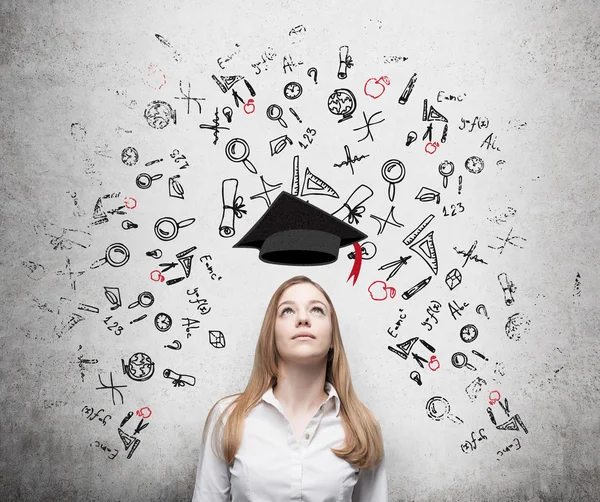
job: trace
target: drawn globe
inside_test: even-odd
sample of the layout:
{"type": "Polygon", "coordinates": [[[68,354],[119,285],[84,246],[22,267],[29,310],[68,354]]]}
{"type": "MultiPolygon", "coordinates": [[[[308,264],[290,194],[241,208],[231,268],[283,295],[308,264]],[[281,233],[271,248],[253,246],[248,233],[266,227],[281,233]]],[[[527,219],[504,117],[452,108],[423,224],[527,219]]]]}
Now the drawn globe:
{"type": "Polygon", "coordinates": [[[328,108],[331,113],[335,115],[339,115],[343,117],[342,120],[345,120],[351,117],[351,114],[356,110],[356,100],[353,94],[350,90],[341,88],[343,89],[337,89],[329,96],[328,103],[328,108]]]}
{"type": "Polygon", "coordinates": [[[140,352],[131,355],[127,366],[122,359],[123,372],[135,381],[146,381],[152,377],[154,373],[154,364],[150,357],[147,354],[140,352]]]}

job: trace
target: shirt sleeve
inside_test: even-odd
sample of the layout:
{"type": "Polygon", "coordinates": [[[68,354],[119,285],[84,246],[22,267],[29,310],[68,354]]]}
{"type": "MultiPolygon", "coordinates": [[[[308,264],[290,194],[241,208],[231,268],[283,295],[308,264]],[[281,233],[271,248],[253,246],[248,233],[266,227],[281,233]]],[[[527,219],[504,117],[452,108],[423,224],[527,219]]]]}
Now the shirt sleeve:
{"type": "MultiPolygon", "coordinates": [[[[211,438],[218,416],[223,410],[221,403],[215,409],[208,425],[208,429],[206,441],[201,444],[198,464],[197,468],[195,485],[192,502],[228,502],[230,499],[230,477],[229,468],[226,462],[222,460],[213,453],[211,445],[211,438]]],[[[219,442],[214,446],[220,446],[219,442]]]]}
{"type": "Polygon", "coordinates": [[[385,453],[381,461],[376,465],[369,469],[361,469],[352,496],[352,502],[388,502],[387,474],[385,464],[385,453]]]}

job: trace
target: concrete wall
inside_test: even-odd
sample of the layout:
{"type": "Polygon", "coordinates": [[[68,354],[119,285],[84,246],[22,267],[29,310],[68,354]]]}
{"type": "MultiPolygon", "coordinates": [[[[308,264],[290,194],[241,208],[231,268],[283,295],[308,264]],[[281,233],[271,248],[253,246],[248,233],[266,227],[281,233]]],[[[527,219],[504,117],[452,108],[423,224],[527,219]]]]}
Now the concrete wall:
{"type": "MultiPolygon", "coordinates": [[[[2,2],[0,55],[2,297],[0,452],[2,501],[190,501],[202,428],[208,410],[218,398],[246,387],[260,325],[269,298],[283,280],[302,272],[322,284],[335,302],[356,391],[381,422],[387,456],[390,500],[446,501],[599,500],[597,340],[598,251],[598,3],[593,1],[315,2],[98,2],[2,2]],[[263,182],[291,191],[293,156],[299,155],[301,188],[306,167],[340,196],[307,195],[302,198],[332,214],[363,183],[374,191],[355,226],[368,235],[370,260],[364,260],[357,283],[345,282],[353,266],[344,247],[333,265],[314,267],[268,265],[258,260],[256,250],[231,248],[266,211],[263,182]],[[236,219],[233,239],[220,237],[222,181],[234,177],[247,213],[236,219]],[[433,229],[438,274],[402,240],[430,214],[435,215],[421,237],[433,229]],[[243,75],[256,92],[254,114],[219,89],[211,76],[243,75]],[[358,103],[352,118],[341,123],[327,108],[328,96],[340,86],[352,90],[358,103]],[[235,136],[247,140],[257,175],[226,158],[224,145],[235,136]],[[389,159],[401,159],[407,171],[391,202],[380,167],[389,159]],[[159,241],[153,228],[160,217],[196,220],[170,241],[159,241]],[[97,263],[114,242],[126,246],[130,258],[122,268],[97,263]],[[148,380],[128,360],[140,351],[153,361],[155,372],[148,380]],[[389,349],[415,336],[435,348],[435,355],[418,340],[406,360],[389,349]],[[338,80],[339,49],[346,44],[355,64],[338,80]],[[175,254],[194,246],[191,273],[186,278],[175,254]],[[169,261],[178,264],[163,276],[183,281],[168,285],[150,273],[169,261]],[[376,302],[373,282],[385,281],[397,294],[376,302]],[[302,84],[303,96],[289,101],[281,92],[290,80],[302,84]],[[269,104],[280,104],[287,129],[264,115],[269,104]],[[269,141],[286,133],[294,142],[272,156],[269,141]],[[414,200],[422,186],[438,191],[441,203],[414,200]],[[430,285],[407,301],[400,295],[428,275],[430,285]],[[421,119],[424,99],[448,122],[421,119]],[[171,316],[172,328],[161,333],[153,322],[159,312],[171,316]],[[410,260],[391,278],[383,265],[410,255],[410,260]],[[456,167],[445,189],[438,168],[446,160],[456,167]],[[118,288],[122,305],[112,311],[109,300],[104,288],[118,288]],[[136,176],[162,174],[147,190],[136,186],[136,176]],[[153,294],[152,306],[127,308],[145,291],[153,294]],[[130,458],[118,430],[140,441],[130,458]],[[463,351],[474,369],[453,367],[454,353],[463,351]],[[460,330],[471,323],[478,330],[476,340],[463,342],[460,330]],[[451,290],[444,279],[455,268],[461,273],[462,283],[451,290]],[[184,198],[169,196],[169,178],[177,176],[184,198]],[[418,78],[405,105],[397,102],[414,73],[418,78]],[[191,378],[180,385],[163,375],[166,368],[191,378]],[[384,76],[391,82],[375,84],[370,96],[363,91],[368,79],[384,76]],[[466,169],[467,158],[481,157],[485,169],[466,169]],[[217,109],[220,129],[217,144],[210,128],[217,109]],[[346,165],[345,144],[359,160],[346,165]],[[144,118],[169,109],[161,122],[144,118]],[[212,342],[211,334],[224,337],[225,347],[212,342]],[[233,111],[230,124],[222,112],[227,105],[233,111]],[[163,252],[160,260],[146,254],[157,248],[163,252]],[[307,127],[315,131],[302,148],[307,127]],[[428,361],[421,369],[414,352],[428,361]],[[410,130],[418,137],[406,147],[410,130]],[[138,227],[124,229],[125,219],[138,227]]],[[[232,87],[245,102],[252,96],[242,80],[232,87]]],[[[118,248],[109,258],[121,260],[118,248]]]]}

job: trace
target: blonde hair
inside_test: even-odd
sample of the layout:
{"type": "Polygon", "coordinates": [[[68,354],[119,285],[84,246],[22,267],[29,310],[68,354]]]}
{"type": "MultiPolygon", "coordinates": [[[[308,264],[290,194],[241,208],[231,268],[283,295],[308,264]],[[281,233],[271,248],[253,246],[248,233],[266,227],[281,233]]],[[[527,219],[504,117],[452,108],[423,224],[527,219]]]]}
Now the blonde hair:
{"type": "Polygon", "coordinates": [[[334,386],[340,399],[340,415],[345,433],[345,440],[339,449],[330,448],[332,452],[356,468],[367,469],[379,463],[383,456],[383,442],[380,426],[372,412],[359,400],[352,386],[350,371],[342,342],[337,315],[330,298],[320,285],[305,276],[295,276],[281,284],[270,299],[263,321],[256,347],[254,362],[250,377],[244,392],[225,396],[214,404],[209,412],[205,423],[202,440],[204,445],[212,415],[218,404],[230,397],[238,396],[223,411],[216,421],[211,440],[211,445],[215,437],[215,432],[222,429],[222,440],[221,445],[224,457],[213,450],[217,456],[232,466],[242,439],[244,420],[261,399],[264,393],[277,382],[278,360],[274,334],[278,303],[284,291],[289,287],[299,283],[308,282],[321,291],[329,303],[331,314],[333,349],[327,358],[326,380],[334,386]],[[223,429],[224,417],[231,408],[232,410],[223,429]]]}

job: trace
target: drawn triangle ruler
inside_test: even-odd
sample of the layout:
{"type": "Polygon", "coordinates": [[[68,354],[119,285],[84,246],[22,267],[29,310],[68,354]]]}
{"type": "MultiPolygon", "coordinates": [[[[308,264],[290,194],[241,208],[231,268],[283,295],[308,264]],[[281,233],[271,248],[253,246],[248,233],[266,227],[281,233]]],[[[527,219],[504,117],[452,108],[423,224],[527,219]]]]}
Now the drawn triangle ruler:
{"type": "Polygon", "coordinates": [[[528,431],[524,425],[518,414],[516,415],[504,423],[496,426],[497,429],[499,430],[520,431],[519,425],[527,435],[528,431]]]}
{"type": "Polygon", "coordinates": [[[119,435],[125,447],[126,451],[131,449],[131,450],[126,458],[130,459],[133,453],[140,443],[140,440],[131,436],[120,429],[122,428],[118,428],[119,435]]]}
{"type": "Polygon", "coordinates": [[[428,117],[428,121],[439,121],[448,122],[447,118],[444,116],[439,112],[431,105],[430,105],[428,117]]]}
{"type": "Polygon", "coordinates": [[[406,340],[406,341],[396,345],[400,351],[395,352],[399,355],[404,359],[408,359],[407,358],[410,353],[412,348],[418,339],[418,337],[413,337],[413,338],[406,340]]]}
{"type": "Polygon", "coordinates": [[[340,198],[339,197],[338,193],[328,184],[317,176],[310,172],[309,168],[306,168],[304,182],[302,189],[301,196],[316,195],[324,195],[336,198],[340,198]]]}
{"type": "Polygon", "coordinates": [[[410,249],[417,253],[428,265],[436,276],[438,272],[438,268],[437,255],[433,239],[433,229],[427,235],[411,245],[410,249]]]}
{"type": "Polygon", "coordinates": [[[192,263],[192,259],[194,255],[190,255],[179,258],[178,259],[179,263],[181,264],[185,274],[186,278],[188,278],[190,274],[191,270],[192,263]]]}
{"type": "Polygon", "coordinates": [[[236,75],[234,76],[221,76],[218,78],[214,75],[212,75],[213,80],[217,83],[223,93],[225,93],[232,88],[234,84],[243,79],[243,76],[236,75]]]}

